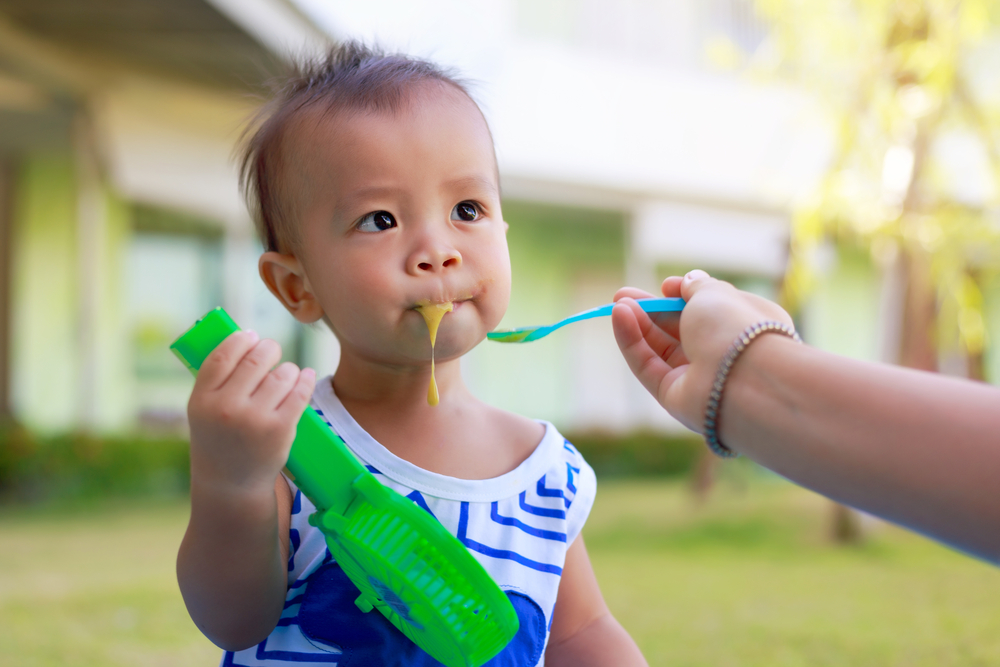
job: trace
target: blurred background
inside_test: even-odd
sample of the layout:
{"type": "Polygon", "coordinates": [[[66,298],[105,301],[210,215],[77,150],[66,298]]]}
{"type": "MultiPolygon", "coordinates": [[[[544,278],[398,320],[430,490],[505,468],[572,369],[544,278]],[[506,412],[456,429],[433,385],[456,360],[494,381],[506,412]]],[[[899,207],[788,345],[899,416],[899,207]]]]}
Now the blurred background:
{"type": "MultiPolygon", "coordinates": [[[[312,55],[342,40],[359,39],[457,68],[484,110],[496,138],[514,279],[512,302],[502,326],[539,325],[605,302],[625,283],[656,292],[662,278],[698,267],[786,305],[808,344],[850,356],[1000,383],[1000,2],[991,0],[393,0],[0,0],[0,545],[0,665],[163,665],[212,663],[219,654],[188,621],[173,579],[173,560],[186,518],[187,459],[185,406],[192,380],[166,347],[205,311],[222,304],[240,324],[281,342],[286,358],[331,374],[338,360],[337,342],[325,328],[298,326],[255,275],[260,247],[237,189],[233,152],[245,123],[289,58],[312,55]]],[[[654,665],[982,665],[1000,663],[1000,578],[994,570],[788,485],[744,462],[721,466],[639,386],[618,354],[608,320],[584,323],[527,346],[482,345],[462,361],[471,389],[494,405],[553,422],[577,444],[600,474],[602,490],[586,535],[607,599],[654,665]]]]}

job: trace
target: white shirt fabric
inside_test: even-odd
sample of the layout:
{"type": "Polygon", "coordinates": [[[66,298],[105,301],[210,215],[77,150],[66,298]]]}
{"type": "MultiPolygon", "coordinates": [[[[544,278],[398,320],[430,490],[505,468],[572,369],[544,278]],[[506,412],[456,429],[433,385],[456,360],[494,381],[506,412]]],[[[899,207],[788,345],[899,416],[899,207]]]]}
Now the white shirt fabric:
{"type": "MultiPolygon", "coordinates": [[[[359,426],[334,394],[330,377],[318,382],[311,404],[381,483],[417,503],[431,514],[472,553],[512,601],[522,627],[510,645],[483,667],[525,667],[542,664],[566,552],[579,534],[592,507],[596,492],[596,475],[576,449],[549,422],[542,422],[546,432],[534,452],[513,471],[488,480],[467,480],[445,476],[418,467],[394,455],[359,426]]],[[[358,592],[333,560],[321,532],[306,521],[316,508],[288,481],[294,495],[291,520],[288,592],[281,620],[271,635],[255,647],[222,656],[222,667],[250,667],[280,665],[357,667],[370,665],[431,666],[440,664],[414,645],[376,611],[361,614],[353,604],[358,592]]]]}

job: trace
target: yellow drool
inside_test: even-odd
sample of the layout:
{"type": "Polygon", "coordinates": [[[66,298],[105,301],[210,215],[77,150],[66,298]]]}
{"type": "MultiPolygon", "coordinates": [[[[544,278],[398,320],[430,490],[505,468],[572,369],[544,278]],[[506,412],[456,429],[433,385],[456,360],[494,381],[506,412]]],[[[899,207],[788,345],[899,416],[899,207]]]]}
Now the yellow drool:
{"type": "Polygon", "coordinates": [[[439,401],[439,395],[434,373],[434,349],[436,341],[436,337],[439,325],[444,315],[453,310],[453,305],[451,301],[444,303],[425,303],[421,304],[416,308],[424,318],[428,328],[432,348],[431,371],[431,375],[427,398],[429,405],[434,406],[438,405],[439,401]]]}

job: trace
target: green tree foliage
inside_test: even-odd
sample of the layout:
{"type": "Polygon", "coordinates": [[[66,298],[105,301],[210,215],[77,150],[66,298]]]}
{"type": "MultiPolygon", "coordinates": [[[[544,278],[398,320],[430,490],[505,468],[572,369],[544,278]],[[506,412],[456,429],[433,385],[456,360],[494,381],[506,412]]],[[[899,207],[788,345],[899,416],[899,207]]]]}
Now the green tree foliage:
{"type": "Polygon", "coordinates": [[[981,284],[1000,269],[1000,132],[1000,40],[998,0],[756,0],[757,11],[771,26],[770,36],[754,56],[754,61],[814,92],[833,122],[835,143],[829,167],[815,191],[798,207],[793,220],[790,263],[783,290],[786,305],[795,310],[814,284],[814,257],[824,243],[857,244],[869,248],[875,261],[900,268],[905,287],[900,363],[933,370],[939,345],[963,351],[970,360],[970,374],[976,377],[986,340],[981,284]]]}

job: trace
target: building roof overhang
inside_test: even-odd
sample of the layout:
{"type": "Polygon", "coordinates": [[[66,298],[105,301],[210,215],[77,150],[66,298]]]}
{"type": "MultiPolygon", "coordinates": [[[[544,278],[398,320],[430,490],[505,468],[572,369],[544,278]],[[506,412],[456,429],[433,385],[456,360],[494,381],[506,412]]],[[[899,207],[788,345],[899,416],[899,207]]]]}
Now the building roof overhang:
{"type": "MultiPolygon", "coordinates": [[[[138,70],[163,77],[220,89],[241,90],[256,89],[281,70],[283,62],[288,56],[322,47],[330,41],[287,0],[30,0],[0,0],[0,20],[5,28],[22,32],[28,39],[46,44],[54,51],[73,55],[73,60],[112,69],[138,70]]],[[[30,56],[19,46],[0,47],[0,68],[22,70],[30,56]]]]}

